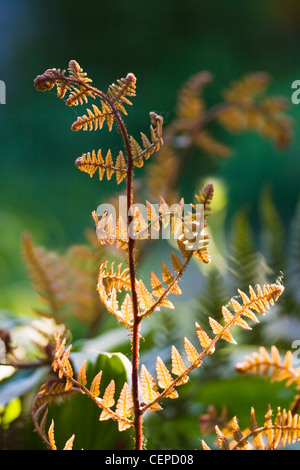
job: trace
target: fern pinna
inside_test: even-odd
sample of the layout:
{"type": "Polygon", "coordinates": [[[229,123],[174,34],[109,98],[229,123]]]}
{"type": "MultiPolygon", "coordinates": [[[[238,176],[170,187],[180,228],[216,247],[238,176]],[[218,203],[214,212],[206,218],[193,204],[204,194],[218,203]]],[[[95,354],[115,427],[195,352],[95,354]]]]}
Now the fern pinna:
{"type": "MultiPolygon", "coordinates": [[[[146,214],[142,214],[138,206],[134,206],[134,171],[141,167],[163,144],[163,118],[154,112],[149,113],[151,122],[149,136],[141,132],[140,143],[128,133],[123,119],[136,92],[136,77],[131,73],[109,86],[106,93],[95,87],[76,61],[71,59],[67,70],[49,69],[34,80],[36,90],[45,91],[56,86],[58,98],[65,99],[68,106],[79,106],[93,100],[92,106],[72,124],[72,131],[100,130],[106,122],[110,132],[116,124],[125,145],[114,157],[109,149],[105,155],[101,149],[88,151],[76,159],[76,167],[92,177],[97,172],[101,181],[105,176],[109,181],[114,174],[117,184],[126,181],[126,217],[120,215],[116,223],[108,213],[101,214],[93,213],[98,240],[101,245],[112,244],[125,251],[128,257],[128,266],[109,264],[107,260],[101,264],[98,275],[97,290],[101,301],[109,312],[131,332],[132,369],[131,384],[125,382],[119,395],[115,398],[115,381],[111,379],[105,390],[101,389],[102,370],[98,372],[90,384],[87,380],[85,360],[78,371],[74,369],[69,357],[72,345],[66,346],[66,338],[57,335],[52,366],[59,384],[55,387],[43,386],[36,398],[32,414],[36,429],[49,449],[56,449],[54,434],[54,421],[46,432],[47,406],[55,392],[69,393],[80,392],[90,398],[100,410],[100,420],[116,420],[120,431],[130,428],[134,430],[135,449],[140,450],[144,448],[143,429],[143,414],[148,411],[161,410],[163,398],[178,398],[178,387],[188,382],[190,372],[201,365],[206,355],[213,354],[217,341],[221,340],[236,344],[232,331],[236,327],[251,329],[248,321],[259,322],[258,314],[264,314],[277,300],[283,291],[283,286],[277,283],[249,288],[249,293],[238,291],[241,299],[232,298],[229,305],[222,308],[223,324],[209,318],[210,331],[205,331],[197,322],[195,327],[199,343],[196,347],[188,338],[184,338],[185,359],[174,345],[170,351],[171,371],[159,356],[156,360],[156,379],[151,375],[144,364],[140,364],[140,328],[142,320],[162,307],[173,310],[174,306],[169,298],[170,294],[181,295],[179,282],[192,258],[208,264],[210,259],[207,249],[209,238],[204,232],[210,212],[215,188],[208,182],[195,198],[187,215],[183,210],[186,205],[183,200],[171,208],[161,196],[159,206],[146,201],[146,214]],[[172,269],[163,261],[160,275],[152,271],[150,275],[150,291],[142,279],[136,278],[136,243],[166,228],[176,238],[179,253],[172,252],[170,263],[172,269]]],[[[66,443],[67,450],[72,447],[74,435],[66,443]]]]}

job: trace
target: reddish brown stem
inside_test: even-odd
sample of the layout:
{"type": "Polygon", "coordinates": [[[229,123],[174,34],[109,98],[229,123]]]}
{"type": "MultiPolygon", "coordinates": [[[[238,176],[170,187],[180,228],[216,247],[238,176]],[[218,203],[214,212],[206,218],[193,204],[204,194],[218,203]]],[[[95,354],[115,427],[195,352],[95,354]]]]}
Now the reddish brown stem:
{"type": "MultiPolygon", "coordinates": [[[[136,288],[135,261],[135,239],[130,236],[130,228],[133,217],[130,210],[133,204],[133,167],[134,169],[133,158],[128,133],[119,112],[112,101],[105,93],[81,80],[81,78],[67,77],[58,73],[59,77],[54,75],[53,80],[59,79],[78,84],[97,95],[108,103],[118,123],[119,129],[123,139],[126,150],[127,158],[127,223],[129,236],[128,249],[128,255],[130,278],[132,298],[132,302],[134,318],[132,332],[132,392],[134,407],[135,448],[135,450],[142,450],[143,441],[142,428],[142,414],[140,410],[138,381],[139,367],[140,327],[141,319],[138,314],[138,302],[136,288]]],[[[41,81],[42,77],[38,77],[38,80],[41,81]]]]}

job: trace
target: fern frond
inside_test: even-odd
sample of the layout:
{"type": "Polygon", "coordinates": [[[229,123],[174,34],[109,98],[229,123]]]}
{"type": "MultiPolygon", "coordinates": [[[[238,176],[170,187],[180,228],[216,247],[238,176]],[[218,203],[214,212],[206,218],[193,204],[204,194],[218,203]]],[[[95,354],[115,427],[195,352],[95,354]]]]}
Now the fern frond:
{"type": "MultiPolygon", "coordinates": [[[[159,395],[158,391],[157,390],[157,386],[153,378],[143,363],[141,367],[141,372],[140,376],[141,380],[141,393],[144,400],[146,404],[152,403],[159,395]]],[[[149,408],[150,411],[157,411],[161,409],[161,407],[158,403],[154,402],[149,408]]]]}
{"type": "MultiPolygon", "coordinates": [[[[57,447],[55,442],[54,429],[54,420],[52,419],[51,423],[48,430],[48,439],[47,446],[49,450],[57,450],[57,447]]],[[[63,450],[72,450],[72,449],[75,436],[74,433],[66,442],[64,446],[63,450]]]]}
{"type": "Polygon", "coordinates": [[[91,79],[87,77],[87,73],[85,73],[76,60],[71,60],[68,65],[68,67],[69,77],[72,79],[79,79],[85,83],[91,83],[92,81],[91,79]]]}
{"type": "MultiPolygon", "coordinates": [[[[128,419],[132,411],[132,405],[130,391],[127,384],[123,386],[115,411],[111,409],[115,403],[115,383],[113,379],[106,387],[102,398],[100,398],[100,384],[102,376],[102,371],[99,371],[93,379],[89,389],[87,388],[86,367],[86,361],[83,362],[78,371],[78,380],[75,379],[73,369],[68,358],[72,345],[65,349],[66,343],[66,338],[61,339],[59,335],[55,336],[56,348],[52,365],[54,372],[57,372],[59,377],[63,377],[67,380],[64,385],[64,391],[68,391],[73,386],[77,387],[77,391],[80,390],[84,394],[88,395],[97,405],[102,410],[99,418],[101,421],[111,419],[117,420],[119,424],[119,430],[122,431],[133,425],[132,421],[128,419]]],[[[44,404],[48,405],[48,401],[44,404]]]]}
{"type": "Polygon", "coordinates": [[[204,87],[206,85],[212,80],[212,76],[208,71],[203,71],[194,75],[186,82],[183,85],[179,91],[178,95],[178,99],[176,109],[176,114],[179,120],[190,120],[194,121],[198,119],[203,113],[205,109],[205,104],[201,95],[204,87]]]}
{"type": "Polygon", "coordinates": [[[197,206],[191,204],[192,208],[196,209],[196,213],[188,217],[185,221],[189,228],[188,233],[189,234],[188,239],[184,231],[177,239],[177,243],[183,257],[187,258],[191,255],[205,263],[210,263],[210,257],[207,251],[208,239],[209,239],[208,235],[203,234],[203,230],[207,227],[206,218],[211,215],[211,204],[214,192],[214,188],[212,183],[207,183],[201,191],[195,197],[201,208],[203,208],[203,213],[197,213],[197,206]],[[190,234],[195,234],[195,235],[192,239],[190,234]],[[203,216],[203,225],[201,220],[203,216]]]}
{"type": "MultiPolygon", "coordinates": [[[[171,386],[172,386],[173,379],[171,375],[166,366],[159,356],[158,355],[156,362],[156,371],[158,382],[158,386],[163,389],[165,389],[171,386]]],[[[174,398],[178,398],[178,394],[177,391],[172,388],[171,389],[166,396],[167,397],[174,399],[174,398]]]]}
{"type": "Polygon", "coordinates": [[[97,291],[102,302],[110,313],[111,313],[128,328],[132,328],[131,317],[130,302],[127,297],[124,301],[120,310],[119,309],[119,305],[117,299],[117,291],[123,290],[127,291],[131,290],[131,286],[129,273],[129,269],[125,268],[122,272],[122,264],[119,264],[116,271],[114,271],[114,262],[112,262],[109,271],[107,268],[107,262],[101,264],[97,284],[97,291]]]}
{"type": "Polygon", "coordinates": [[[127,167],[124,156],[122,151],[120,151],[117,157],[115,163],[112,158],[111,152],[109,149],[104,161],[101,150],[100,148],[97,153],[93,150],[92,152],[88,152],[77,158],[75,164],[79,170],[89,174],[91,178],[98,169],[99,173],[99,179],[101,182],[106,172],[107,179],[110,180],[113,174],[116,173],[116,180],[118,185],[126,176],[127,172],[127,167]]]}
{"type": "Polygon", "coordinates": [[[89,131],[93,130],[102,129],[104,122],[106,121],[110,132],[113,125],[114,118],[113,113],[106,103],[102,102],[102,111],[96,105],[92,104],[93,111],[87,108],[87,114],[78,117],[76,121],[72,124],[71,128],[73,131],[77,131],[83,129],[84,131],[89,130],[89,131]]]}
{"type": "Polygon", "coordinates": [[[49,251],[45,248],[40,246],[36,246],[32,239],[31,235],[26,233],[23,237],[23,253],[25,264],[34,287],[46,307],[37,310],[38,314],[48,317],[54,317],[57,322],[65,322],[68,318],[76,316],[79,321],[88,324],[92,323],[97,317],[100,321],[103,312],[98,295],[94,287],[94,280],[97,275],[99,263],[102,259],[103,254],[99,251],[98,246],[89,244],[83,245],[74,245],[65,254],[59,254],[53,251],[49,251]]]}
{"type": "Polygon", "coordinates": [[[70,81],[75,80],[78,85],[76,86],[72,83],[72,90],[69,95],[68,99],[66,101],[67,106],[71,106],[75,105],[76,106],[84,102],[88,103],[88,98],[91,97],[95,99],[95,93],[91,90],[81,85],[81,83],[88,84],[92,82],[92,81],[87,75],[80,66],[75,60],[71,60],[68,65],[68,69],[70,81]]]}
{"type": "Polygon", "coordinates": [[[229,328],[233,325],[241,326],[245,328],[249,329],[244,321],[240,322],[242,316],[246,317],[258,322],[257,317],[253,311],[260,313],[264,315],[277,300],[284,290],[283,286],[276,284],[269,285],[265,284],[261,289],[260,285],[256,285],[257,293],[250,285],[249,288],[250,298],[243,292],[239,290],[238,291],[241,297],[243,303],[241,304],[234,298],[231,299],[231,304],[233,311],[233,316],[226,307],[222,309],[225,322],[225,326],[223,327],[215,320],[211,318],[209,319],[210,325],[217,338],[221,338],[229,342],[235,342],[235,341],[229,332],[229,328]]]}
{"type": "Polygon", "coordinates": [[[67,262],[54,252],[47,252],[44,248],[35,246],[29,233],[23,235],[23,255],[31,278],[37,291],[47,303],[49,306],[50,312],[40,312],[47,316],[53,316],[58,318],[66,305],[70,302],[66,284],[69,277],[69,266],[67,262]]]}
{"type": "Polygon", "coordinates": [[[126,77],[121,79],[117,80],[117,84],[114,83],[108,87],[107,95],[110,100],[117,109],[127,115],[127,113],[124,107],[124,104],[132,105],[132,103],[127,96],[132,97],[136,96],[136,78],[133,73],[128,73],[126,77]]]}
{"type": "Polygon", "coordinates": [[[128,245],[128,240],[129,236],[127,226],[127,221],[123,219],[121,215],[120,215],[116,224],[112,214],[107,215],[107,212],[104,213],[100,220],[99,219],[95,211],[93,211],[92,216],[95,223],[97,239],[101,245],[105,245],[107,243],[112,244],[116,242],[116,247],[122,249],[127,249],[128,245]]]}
{"type": "Polygon", "coordinates": [[[186,337],[184,340],[184,348],[190,365],[186,366],[177,348],[173,345],[171,349],[172,368],[172,372],[176,377],[173,382],[169,381],[167,387],[159,395],[156,391],[157,388],[153,378],[151,382],[152,386],[151,390],[155,390],[151,402],[150,397],[142,409],[143,412],[153,405],[157,404],[172,391],[177,386],[187,382],[189,373],[194,369],[202,364],[203,359],[206,355],[214,352],[216,342],[222,339],[230,343],[236,344],[236,342],[228,329],[235,325],[243,328],[250,329],[249,325],[242,317],[254,319],[258,321],[256,316],[252,310],[259,311],[262,315],[276,302],[284,289],[282,285],[275,284],[265,285],[261,288],[258,284],[256,287],[257,292],[249,285],[250,297],[241,291],[239,291],[243,303],[241,304],[234,299],[231,299],[231,304],[234,312],[232,314],[227,307],[223,307],[223,317],[226,325],[222,325],[210,316],[209,321],[214,337],[211,339],[205,331],[196,322],[196,329],[199,342],[203,349],[200,353],[186,337]]]}
{"type": "Polygon", "coordinates": [[[73,449],[73,445],[75,437],[75,434],[73,434],[66,442],[64,447],[63,450],[71,450],[73,449]]]}
{"type": "MultiPolygon", "coordinates": [[[[128,418],[132,415],[133,409],[133,403],[130,389],[127,383],[128,382],[125,382],[122,389],[117,403],[115,412],[120,418],[128,418]]],[[[122,431],[127,429],[131,426],[129,425],[127,420],[125,420],[119,419],[118,422],[119,431],[122,431]]]]}
{"type": "Polygon", "coordinates": [[[103,407],[103,409],[100,415],[100,421],[106,420],[112,418],[113,414],[107,409],[110,408],[115,404],[114,396],[115,392],[115,384],[114,380],[111,380],[104,392],[103,399],[102,397],[101,403],[101,407],[103,407]]]}
{"type": "Polygon", "coordinates": [[[270,82],[270,77],[268,74],[261,72],[256,73],[248,74],[238,80],[233,81],[231,85],[228,89],[223,92],[223,95],[226,101],[236,103],[252,103],[256,99],[259,94],[263,93],[270,82]]]}
{"type": "Polygon", "coordinates": [[[44,384],[41,387],[35,398],[33,407],[36,411],[40,407],[46,403],[47,405],[53,403],[58,402],[67,399],[80,391],[80,389],[76,387],[72,387],[65,391],[65,380],[61,380],[57,378],[58,379],[50,379],[44,384]]]}
{"type": "Polygon", "coordinates": [[[90,391],[91,393],[95,398],[99,397],[100,393],[100,386],[102,375],[102,371],[99,371],[96,375],[92,381],[90,388],[90,391]]]}
{"type": "Polygon", "coordinates": [[[158,151],[163,143],[162,129],[163,125],[163,117],[153,112],[150,112],[151,124],[150,128],[151,136],[150,141],[145,134],[141,132],[141,134],[143,149],[140,145],[131,135],[130,138],[130,142],[131,150],[133,158],[133,162],[135,166],[141,168],[144,164],[144,159],[148,160],[152,154],[158,151]]]}
{"type": "MultiPolygon", "coordinates": [[[[249,428],[242,432],[240,428],[236,416],[232,419],[230,424],[231,428],[231,439],[225,436],[218,426],[215,427],[217,435],[220,450],[271,450],[275,450],[282,446],[284,447],[288,444],[292,444],[296,442],[300,439],[300,418],[298,414],[292,415],[291,411],[277,407],[277,412],[274,418],[270,405],[267,414],[266,412],[263,426],[258,427],[254,408],[251,409],[249,424],[249,428]]],[[[202,440],[203,449],[208,450],[211,448],[202,440]]]]}
{"type": "Polygon", "coordinates": [[[85,386],[87,384],[86,367],[86,360],[84,360],[79,370],[78,375],[78,381],[81,386],[85,386]]]}
{"type": "Polygon", "coordinates": [[[122,263],[119,263],[116,270],[114,270],[115,261],[113,261],[110,266],[108,270],[108,261],[102,263],[99,270],[99,276],[101,276],[102,282],[104,285],[107,292],[108,292],[115,288],[119,291],[122,289],[129,291],[131,288],[130,281],[129,268],[122,269],[122,263]]]}
{"type": "Polygon", "coordinates": [[[259,347],[259,353],[253,352],[252,356],[247,355],[245,358],[245,362],[236,364],[236,370],[241,373],[246,373],[254,375],[261,375],[265,378],[270,377],[271,382],[277,382],[286,380],[286,387],[294,383],[300,384],[300,372],[299,368],[293,368],[293,355],[291,351],[287,351],[283,360],[282,361],[278,350],[274,344],[271,348],[271,352],[270,356],[264,347],[259,347]]]}
{"type": "Polygon", "coordinates": [[[177,385],[180,385],[186,383],[189,379],[190,378],[186,375],[187,369],[181,356],[176,347],[173,345],[171,349],[172,369],[172,373],[177,376],[180,377],[180,380],[177,380],[177,385]]]}
{"type": "Polygon", "coordinates": [[[57,450],[56,443],[55,445],[54,430],[54,421],[52,418],[51,424],[48,431],[48,437],[50,445],[51,450],[57,450]]]}
{"type": "Polygon", "coordinates": [[[262,96],[269,84],[270,78],[266,73],[255,73],[247,75],[241,79],[234,82],[230,88],[223,93],[228,105],[224,107],[222,111],[218,116],[218,120],[220,124],[232,132],[239,132],[247,130],[253,130],[259,132],[263,137],[268,138],[273,141],[276,146],[281,149],[286,147],[290,141],[291,135],[291,121],[283,112],[287,106],[280,97],[268,97],[266,98],[262,96]]]}
{"type": "Polygon", "coordinates": [[[139,306],[142,311],[146,311],[152,307],[152,306],[155,302],[152,296],[148,290],[147,289],[143,281],[139,280],[136,286],[138,301],[139,306]]]}

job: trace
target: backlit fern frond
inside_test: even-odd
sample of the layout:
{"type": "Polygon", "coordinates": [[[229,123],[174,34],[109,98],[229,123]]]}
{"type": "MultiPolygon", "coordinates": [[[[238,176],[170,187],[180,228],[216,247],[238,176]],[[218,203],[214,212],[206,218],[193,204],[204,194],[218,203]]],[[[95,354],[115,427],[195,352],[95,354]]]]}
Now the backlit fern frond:
{"type": "MultiPolygon", "coordinates": [[[[116,214],[105,212],[100,219],[94,211],[93,216],[96,227],[96,233],[100,244],[112,244],[116,242],[117,248],[127,249],[129,236],[136,240],[153,239],[157,239],[162,235],[165,239],[174,236],[182,255],[185,259],[189,259],[193,256],[197,259],[209,264],[210,258],[206,249],[210,238],[203,232],[207,226],[206,220],[211,214],[211,205],[214,189],[212,183],[207,183],[201,191],[195,196],[198,204],[190,204],[185,206],[183,198],[179,203],[175,203],[169,206],[162,197],[159,204],[152,204],[147,200],[144,212],[139,205],[134,205],[130,210],[132,221],[128,227],[127,220],[120,213],[116,222],[116,214]]],[[[95,166],[88,165],[87,171],[94,171],[95,166]]],[[[110,167],[109,171],[113,171],[110,167]]]]}
{"type": "Polygon", "coordinates": [[[226,90],[224,90],[223,95],[227,102],[238,103],[251,103],[260,95],[265,91],[270,82],[270,76],[263,72],[257,72],[259,73],[248,74],[240,79],[233,81],[230,87],[226,90]]]}
{"type": "Polygon", "coordinates": [[[209,323],[212,334],[208,334],[198,323],[195,324],[198,339],[202,350],[198,351],[197,349],[188,338],[184,338],[184,344],[185,354],[189,365],[186,365],[181,355],[175,346],[171,347],[172,372],[176,377],[171,380],[172,376],[160,358],[157,361],[157,383],[149,373],[144,371],[144,377],[146,392],[148,389],[148,396],[143,395],[146,404],[142,407],[143,412],[149,409],[155,411],[161,400],[169,395],[173,398],[178,398],[174,392],[176,387],[187,382],[189,373],[194,369],[201,365],[205,356],[214,353],[216,344],[220,339],[233,344],[237,343],[229,330],[233,327],[239,327],[250,330],[251,328],[245,318],[258,323],[257,313],[264,315],[277,300],[284,290],[283,286],[276,284],[270,284],[272,285],[256,286],[256,291],[249,285],[249,296],[238,289],[241,299],[241,304],[234,298],[231,299],[232,312],[225,306],[222,307],[223,325],[210,316],[209,323]],[[163,388],[163,392],[158,392],[159,388],[163,388]]]}
{"type": "Polygon", "coordinates": [[[63,255],[57,253],[35,245],[29,233],[23,235],[23,252],[25,263],[34,286],[37,292],[47,308],[35,310],[41,315],[54,318],[59,322],[67,320],[71,315],[76,317],[81,321],[87,324],[92,323],[101,318],[102,312],[101,304],[99,304],[97,292],[95,290],[95,280],[98,270],[98,264],[102,257],[98,250],[88,245],[74,245],[63,255]]]}
{"type": "MultiPolygon", "coordinates": [[[[300,416],[296,414],[293,415],[290,410],[278,408],[275,416],[273,418],[273,412],[270,406],[265,416],[264,423],[261,427],[258,426],[254,408],[252,406],[250,415],[249,428],[243,431],[240,428],[236,416],[231,420],[230,425],[226,427],[226,433],[225,435],[217,425],[215,428],[220,450],[275,450],[282,446],[290,445],[296,442],[300,439],[300,416]],[[227,433],[230,426],[231,432],[227,433]]],[[[203,450],[211,450],[209,446],[202,439],[202,444],[203,450]]]]}
{"type": "Polygon", "coordinates": [[[74,131],[85,130],[83,131],[89,130],[89,131],[93,130],[102,129],[104,123],[106,120],[109,130],[111,132],[114,120],[113,113],[109,107],[105,102],[102,102],[102,108],[100,111],[99,107],[92,103],[93,110],[87,109],[87,114],[78,117],[76,121],[72,124],[71,129],[74,131]]]}
{"type": "Polygon", "coordinates": [[[258,132],[263,136],[270,139],[280,148],[285,148],[290,141],[291,121],[284,113],[287,106],[287,101],[279,97],[265,97],[264,94],[271,78],[265,73],[255,73],[247,75],[241,79],[234,82],[229,89],[225,90],[223,94],[227,105],[218,116],[219,123],[231,132],[239,132],[247,130],[253,130],[258,132]]]}
{"type": "Polygon", "coordinates": [[[207,183],[201,191],[200,189],[199,195],[196,195],[197,204],[203,209],[203,220],[200,222],[204,224],[200,229],[196,226],[199,222],[199,214],[197,211],[197,205],[191,205],[196,211],[188,220],[187,222],[190,227],[188,239],[185,232],[180,236],[179,236],[177,241],[179,249],[184,257],[187,258],[192,250],[192,255],[197,259],[205,263],[210,263],[210,257],[207,251],[208,240],[209,238],[207,234],[202,233],[207,226],[206,220],[211,214],[211,203],[213,198],[214,192],[213,184],[207,183]]]}
{"type": "Polygon", "coordinates": [[[84,394],[88,395],[101,410],[100,421],[111,419],[117,420],[119,431],[125,430],[134,425],[130,417],[133,411],[133,404],[130,390],[128,384],[125,382],[120,393],[119,399],[115,400],[115,383],[112,379],[105,389],[102,398],[100,398],[100,385],[103,371],[99,371],[92,381],[90,387],[87,387],[86,371],[86,361],[81,365],[77,374],[77,378],[69,359],[69,355],[71,350],[72,344],[66,350],[66,339],[56,336],[56,348],[52,365],[54,372],[56,372],[60,378],[64,377],[66,379],[65,386],[65,391],[69,390],[73,386],[77,387],[84,394]],[[111,409],[116,404],[115,410],[111,409]]]}
{"type": "Polygon", "coordinates": [[[130,140],[131,149],[133,157],[133,162],[136,167],[142,167],[144,163],[144,159],[148,159],[152,154],[158,151],[163,143],[162,131],[163,121],[163,117],[153,112],[150,112],[151,123],[150,129],[151,135],[150,140],[145,134],[141,132],[141,136],[143,149],[139,144],[131,135],[130,140]]]}
{"type": "MultiPolygon", "coordinates": [[[[83,104],[83,102],[88,102],[89,97],[95,98],[95,95],[93,91],[88,89],[80,85],[78,87],[72,86],[72,90],[66,102],[68,106],[83,104]]],[[[84,83],[87,84],[91,83],[92,81],[87,75],[80,66],[75,60],[70,60],[68,67],[69,77],[72,81],[72,79],[79,80],[84,83]]]]}
{"type": "Polygon", "coordinates": [[[30,234],[26,233],[23,237],[23,255],[31,278],[38,293],[47,303],[49,311],[38,312],[48,316],[52,316],[59,318],[61,314],[70,301],[70,297],[67,287],[67,280],[70,275],[70,268],[67,262],[54,252],[48,252],[42,247],[36,247],[33,242],[30,234]]]}
{"type": "Polygon", "coordinates": [[[117,109],[126,115],[127,113],[124,107],[124,104],[132,105],[132,102],[127,98],[136,96],[136,78],[133,73],[129,73],[126,77],[119,80],[117,80],[117,84],[114,83],[108,87],[107,95],[110,100],[117,109]]]}
{"type": "Polygon", "coordinates": [[[176,115],[178,119],[185,120],[195,120],[199,118],[203,113],[206,107],[202,97],[202,91],[205,85],[212,81],[212,77],[209,72],[203,71],[205,72],[200,72],[194,75],[186,82],[183,85],[179,91],[178,96],[178,100],[176,108],[176,115]]]}
{"type": "Polygon", "coordinates": [[[283,360],[281,358],[278,350],[274,344],[271,348],[271,353],[270,355],[264,347],[260,347],[259,352],[253,352],[251,356],[247,355],[244,362],[236,365],[236,370],[241,373],[246,373],[254,375],[261,375],[264,377],[270,377],[270,381],[278,382],[286,380],[286,386],[296,383],[298,386],[300,383],[300,368],[293,368],[293,355],[291,351],[287,351],[283,360]]]}
{"type": "Polygon", "coordinates": [[[116,173],[116,180],[118,185],[126,177],[127,167],[124,156],[122,151],[120,151],[114,163],[110,149],[108,151],[104,161],[101,150],[100,148],[97,153],[93,150],[90,154],[90,152],[84,154],[76,160],[75,164],[79,170],[89,174],[91,178],[98,170],[100,182],[102,180],[105,174],[108,180],[110,180],[113,174],[116,173]]]}
{"type": "Polygon", "coordinates": [[[100,266],[100,268],[97,285],[97,289],[101,302],[105,305],[106,309],[116,317],[118,321],[122,322],[127,328],[132,328],[133,315],[131,297],[127,294],[120,308],[119,307],[119,303],[117,297],[117,293],[122,289],[126,291],[131,291],[130,277],[128,273],[128,268],[121,270],[122,265],[120,263],[116,271],[114,271],[114,263],[112,263],[109,270],[107,270],[107,261],[100,266]]]}

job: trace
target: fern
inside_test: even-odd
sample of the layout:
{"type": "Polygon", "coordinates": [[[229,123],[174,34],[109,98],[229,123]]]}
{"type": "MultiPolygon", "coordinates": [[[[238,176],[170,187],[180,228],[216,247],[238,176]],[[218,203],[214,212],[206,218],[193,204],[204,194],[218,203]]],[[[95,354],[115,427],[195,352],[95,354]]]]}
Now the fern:
{"type": "MultiPolygon", "coordinates": [[[[235,416],[230,423],[231,433],[230,431],[231,440],[216,426],[216,431],[220,450],[275,450],[282,446],[284,447],[288,444],[295,443],[300,437],[300,418],[298,414],[292,415],[290,410],[278,408],[276,415],[273,419],[273,413],[270,407],[265,415],[265,420],[262,426],[258,427],[254,408],[252,406],[249,423],[249,429],[242,431],[235,416]]],[[[202,442],[203,450],[211,450],[204,440],[202,442]]]]}
{"type": "Polygon", "coordinates": [[[227,89],[223,90],[221,101],[208,108],[204,94],[205,88],[213,80],[213,76],[208,72],[204,71],[194,75],[180,89],[175,107],[175,117],[164,130],[164,145],[149,165],[146,177],[147,186],[152,197],[157,199],[162,194],[168,203],[178,199],[178,187],[194,149],[198,150],[200,154],[211,158],[226,159],[232,155],[233,149],[215,137],[216,129],[211,124],[218,124],[221,128],[221,134],[224,130],[233,134],[250,131],[256,132],[273,143],[278,149],[284,149],[290,144],[292,133],[292,123],[286,112],[290,102],[280,96],[268,95],[268,87],[272,78],[267,74],[260,72],[248,74],[232,82],[227,89]]]}
{"type": "MultiPolygon", "coordinates": [[[[207,355],[213,354],[220,339],[235,345],[234,328],[251,329],[249,322],[259,323],[259,314],[264,315],[279,298],[285,288],[279,283],[249,286],[249,294],[239,289],[240,300],[235,297],[221,307],[222,320],[209,316],[207,331],[196,321],[195,326],[196,345],[188,338],[184,337],[182,353],[172,344],[170,355],[171,371],[161,357],[157,355],[153,376],[140,359],[141,322],[161,308],[174,309],[174,305],[169,299],[169,295],[181,295],[180,281],[192,259],[207,264],[211,261],[208,251],[209,237],[205,232],[208,217],[212,214],[214,187],[208,182],[195,197],[196,202],[189,204],[189,214],[184,213],[184,200],[170,207],[170,200],[176,194],[179,181],[192,147],[196,146],[207,153],[224,158],[229,155],[229,149],[217,140],[207,127],[215,119],[223,126],[233,129],[231,112],[243,117],[243,129],[255,129],[270,137],[279,145],[283,145],[289,129],[278,100],[261,101],[261,95],[266,91],[267,75],[255,74],[232,86],[224,95],[225,101],[208,110],[202,95],[203,88],[213,78],[206,72],[192,77],[180,91],[175,120],[163,131],[163,117],[153,112],[150,113],[150,137],[140,131],[140,142],[129,133],[123,119],[127,114],[126,106],[132,104],[131,99],[136,93],[136,77],[131,73],[109,86],[106,93],[95,87],[75,60],[69,62],[68,73],[52,68],[35,79],[35,87],[43,92],[56,86],[59,98],[66,97],[67,106],[86,104],[92,97],[96,103],[73,123],[72,131],[101,130],[105,122],[111,132],[115,123],[122,137],[124,146],[114,158],[110,149],[104,154],[102,149],[85,153],[76,160],[76,167],[91,176],[98,172],[100,182],[105,176],[109,181],[115,173],[117,185],[125,179],[127,215],[119,214],[116,221],[110,213],[99,214],[92,212],[100,247],[115,245],[128,258],[128,266],[124,267],[124,261],[116,266],[115,262],[101,261],[96,289],[101,302],[112,315],[129,330],[131,339],[131,384],[125,381],[117,397],[115,380],[107,376],[108,384],[103,391],[101,384],[103,371],[99,370],[91,381],[87,376],[85,359],[76,371],[70,359],[72,344],[67,344],[67,336],[56,335],[52,366],[60,384],[62,395],[75,391],[87,396],[100,410],[99,421],[113,420],[117,422],[119,431],[133,429],[135,450],[140,450],[145,446],[143,432],[143,414],[148,411],[156,412],[162,409],[164,400],[168,398],[173,400],[179,398],[178,387],[188,382],[191,371],[202,366],[207,355]],[[161,274],[151,269],[149,285],[137,275],[136,246],[144,240],[157,239],[164,229],[177,240],[178,253],[172,250],[170,262],[161,261],[161,274]],[[147,200],[145,214],[135,202],[134,174],[156,153],[161,168],[157,169],[155,160],[150,161],[151,189],[159,190],[163,180],[167,189],[166,196],[160,192],[159,207],[147,200]],[[179,163],[177,149],[184,149],[185,155],[179,163]],[[168,179],[161,169],[167,170],[168,179]]],[[[39,406],[37,397],[33,413],[34,425],[48,448],[56,449],[53,421],[46,433],[47,406],[49,401],[42,390],[37,395],[44,400],[39,406]]],[[[278,413],[275,424],[271,424],[269,415],[262,432],[256,425],[252,414],[251,434],[257,441],[260,434],[281,431],[289,438],[290,418],[278,413]]],[[[239,449],[248,446],[248,436],[242,433],[235,420],[233,426],[233,436],[239,449]]],[[[39,270],[32,248],[27,242],[28,259],[39,270]]],[[[219,428],[218,437],[222,448],[230,447],[219,428]]],[[[49,296],[53,293],[52,283],[44,282],[43,286],[49,296]]],[[[73,436],[66,442],[66,448],[72,448],[73,436]]],[[[293,433],[298,427],[298,423],[294,422],[293,433]]]]}

